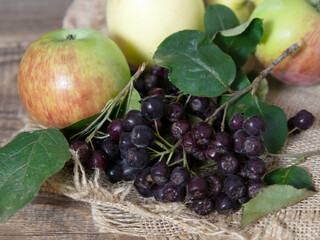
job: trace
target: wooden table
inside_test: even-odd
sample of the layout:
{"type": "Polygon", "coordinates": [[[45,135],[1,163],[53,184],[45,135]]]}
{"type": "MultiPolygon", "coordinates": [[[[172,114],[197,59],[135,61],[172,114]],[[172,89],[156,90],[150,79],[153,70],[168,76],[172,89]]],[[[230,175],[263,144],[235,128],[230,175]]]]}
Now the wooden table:
{"type": "MultiPolygon", "coordinates": [[[[0,0],[0,81],[1,85],[0,90],[0,144],[3,145],[6,139],[11,139],[14,133],[23,127],[24,123],[21,117],[21,113],[23,109],[19,99],[16,83],[16,78],[19,62],[28,44],[40,36],[44,33],[60,28],[65,11],[71,2],[71,0],[0,0]]],[[[4,240],[21,239],[134,239],[139,239],[135,237],[116,234],[105,234],[99,233],[91,218],[91,211],[90,206],[84,203],[78,202],[66,197],[47,193],[40,192],[36,198],[29,204],[18,212],[5,224],[0,224],[0,239],[4,240]]]]}

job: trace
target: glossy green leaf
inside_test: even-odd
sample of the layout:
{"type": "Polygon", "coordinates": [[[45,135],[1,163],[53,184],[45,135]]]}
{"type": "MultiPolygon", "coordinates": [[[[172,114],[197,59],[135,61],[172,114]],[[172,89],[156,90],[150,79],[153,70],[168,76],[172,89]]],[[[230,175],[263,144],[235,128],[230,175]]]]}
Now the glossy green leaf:
{"type": "Polygon", "coordinates": [[[232,29],[227,30],[217,33],[213,41],[216,44],[225,52],[231,56],[238,65],[243,65],[248,59],[251,53],[253,52],[260,41],[263,33],[262,20],[257,18],[236,27],[232,29]]]}
{"type": "Polygon", "coordinates": [[[206,8],[205,14],[204,17],[204,24],[205,32],[208,36],[212,37],[218,32],[222,30],[225,30],[233,28],[239,25],[239,21],[234,13],[231,9],[224,5],[217,4],[213,4],[206,8]]]}
{"type": "MultiPolygon", "coordinates": [[[[263,78],[260,82],[257,89],[256,89],[255,93],[256,95],[261,101],[265,102],[267,94],[268,94],[269,90],[269,84],[267,79],[265,78],[263,78]]],[[[252,81],[260,74],[255,70],[248,73],[247,76],[249,78],[250,82],[254,82],[252,81]]]]}
{"type": "Polygon", "coordinates": [[[155,63],[170,70],[169,77],[170,81],[183,92],[189,94],[196,96],[202,96],[215,97],[220,95],[225,92],[234,80],[236,73],[236,68],[232,58],[221,51],[216,45],[212,43],[209,37],[202,32],[194,30],[184,30],[171,35],[162,42],[158,48],[153,58],[155,63]]]}
{"type": "MultiPolygon", "coordinates": [[[[233,114],[238,113],[243,113],[252,105],[253,97],[250,91],[249,92],[245,94],[233,102],[228,106],[227,113],[227,121],[228,119],[229,121],[233,114]]],[[[237,69],[237,74],[235,80],[231,85],[230,87],[232,91],[238,91],[243,89],[250,85],[250,81],[248,79],[244,74],[240,68],[237,69]]],[[[221,101],[222,104],[231,99],[233,95],[224,95],[226,96],[222,96],[221,101]]]]}
{"type": "Polygon", "coordinates": [[[277,153],[283,146],[287,137],[288,128],[287,127],[287,118],[283,110],[277,106],[271,105],[267,105],[257,98],[255,98],[251,106],[244,114],[245,118],[254,115],[258,115],[262,116],[265,122],[266,126],[266,130],[262,137],[264,141],[265,145],[267,149],[270,153],[277,153]]]}
{"type": "Polygon", "coordinates": [[[68,138],[77,133],[80,132],[88,127],[100,114],[96,114],[96,115],[91,116],[83,119],[79,121],[61,129],[59,130],[68,138]]]}
{"type": "Polygon", "coordinates": [[[243,205],[241,222],[243,226],[246,226],[263,216],[286,207],[291,206],[315,194],[316,192],[305,189],[297,189],[292,186],[288,185],[273,185],[265,188],[260,192],[252,199],[248,202],[243,205]]]}
{"type": "Polygon", "coordinates": [[[116,117],[119,118],[120,118],[124,117],[126,113],[127,113],[131,110],[141,110],[141,98],[139,92],[134,88],[132,88],[132,89],[128,94],[116,117]]]}
{"type": "Polygon", "coordinates": [[[285,184],[290,185],[298,189],[302,189],[305,188],[309,190],[315,191],[315,189],[312,182],[312,179],[308,172],[304,169],[300,167],[295,166],[291,166],[291,167],[279,169],[273,171],[267,174],[264,178],[265,183],[269,185],[276,184],[285,184]]]}
{"type": "Polygon", "coordinates": [[[60,131],[54,128],[44,130],[40,130],[31,132],[24,132],[17,135],[12,141],[2,148],[0,150],[0,208],[0,222],[6,222],[11,215],[31,201],[35,197],[39,190],[41,185],[47,178],[61,170],[66,162],[70,159],[71,155],[67,141],[60,131]]]}

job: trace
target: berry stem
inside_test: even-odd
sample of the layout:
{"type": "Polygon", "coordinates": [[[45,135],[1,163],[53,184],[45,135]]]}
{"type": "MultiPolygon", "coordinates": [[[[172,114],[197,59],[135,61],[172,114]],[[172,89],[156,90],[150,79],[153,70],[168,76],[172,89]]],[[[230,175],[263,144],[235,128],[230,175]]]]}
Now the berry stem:
{"type": "Polygon", "coordinates": [[[86,143],[90,142],[93,137],[96,133],[101,127],[104,123],[104,122],[108,120],[114,108],[115,107],[123,101],[129,92],[130,89],[132,89],[133,82],[140,76],[145,69],[146,65],[146,63],[142,63],[139,67],[135,74],[132,76],[129,82],[121,91],[115,98],[108,101],[105,106],[102,110],[100,114],[95,120],[90,123],[90,125],[83,130],[71,137],[70,139],[81,137],[89,132],[91,132],[89,136],[86,139],[86,143]],[[103,118],[99,123],[99,121],[103,116],[103,118]]]}
{"type": "Polygon", "coordinates": [[[206,119],[204,121],[208,122],[218,114],[220,110],[224,109],[227,105],[233,102],[239,98],[246,93],[250,91],[258,85],[273,69],[275,67],[283,60],[287,57],[294,53],[295,51],[301,47],[302,43],[301,41],[299,42],[294,44],[288,48],[277,58],[266,68],[260,72],[260,73],[254,80],[250,85],[242,90],[235,92],[232,98],[218,107],[214,113],[206,119]]]}
{"type": "Polygon", "coordinates": [[[229,104],[230,103],[228,103],[225,108],[224,111],[223,117],[221,125],[221,132],[224,132],[225,125],[225,121],[228,108],[229,104]]]}
{"type": "Polygon", "coordinates": [[[293,129],[289,131],[287,135],[289,135],[293,133],[293,132],[297,130],[297,127],[293,128],[293,129]]]}

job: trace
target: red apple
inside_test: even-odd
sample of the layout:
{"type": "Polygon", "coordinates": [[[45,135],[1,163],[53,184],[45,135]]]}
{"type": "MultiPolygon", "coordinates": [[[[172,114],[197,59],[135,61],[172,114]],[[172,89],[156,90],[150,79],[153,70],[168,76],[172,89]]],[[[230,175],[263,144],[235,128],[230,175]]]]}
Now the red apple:
{"type": "Polygon", "coordinates": [[[319,0],[312,1],[308,0],[265,0],[256,7],[250,18],[258,17],[263,19],[264,33],[260,44],[257,48],[255,54],[263,66],[268,66],[274,60],[287,48],[293,44],[302,40],[303,46],[295,53],[280,63],[273,71],[273,75],[278,79],[288,84],[295,85],[311,85],[320,82],[320,13],[316,7],[311,2],[319,4],[319,0]]]}
{"type": "Polygon", "coordinates": [[[23,104],[26,109],[33,118],[43,125],[53,127],[64,127],[89,116],[99,113],[105,105],[108,100],[114,97],[120,92],[130,79],[130,72],[128,64],[123,54],[116,44],[110,39],[101,33],[93,30],[85,29],[80,29],[68,30],[64,29],[51,32],[44,35],[29,46],[21,62],[18,73],[18,88],[20,97],[23,104]]]}

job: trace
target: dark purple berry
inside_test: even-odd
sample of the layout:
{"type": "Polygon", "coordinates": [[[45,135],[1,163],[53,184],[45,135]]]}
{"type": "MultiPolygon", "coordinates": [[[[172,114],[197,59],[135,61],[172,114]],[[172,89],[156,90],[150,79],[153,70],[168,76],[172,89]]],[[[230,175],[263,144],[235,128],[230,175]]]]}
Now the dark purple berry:
{"type": "Polygon", "coordinates": [[[245,120],[243,124],[243,129],[248,135],[253,136],[258,136],[262,135],[265,131],[265,123],[263,118],[259,116],[255,115],[254,115],[245,120]]]}
{"type": "Polygon", "coordinates": [[[250,180],[247,184],[248,197],[251,199],[252,198],[256,196],[261,190],[261,189],[265,187],[267,185],[260,179],[256,179],[254,180],[250,180]]]}
{"type": "Polygon", "coordinates": [[[174,122],[171,126],[171,135],[176,139],[181,139],[188,131],[189,133],[190,127],[191,129],[190,123],[186,120],[181,120],[174,122]]]}
{"type": "Polygon", "coordinates": [[[166,97],[165,96],[165,92],[164,89],[160,88],[155,88],[151,89],[150,91],[148,91],[147,95],[150,96],[158,96],[162,98],[166,97]]]}
{"type": "Polygon", "coordinates": [[[168,104],[165,109],[165,117],[171,122],[175,122],[184,118],[184,107],[182,103],[178,102],[175,102],[168,104]]]}
{"type": "Polygon", "coordinates": [[[135,179],[137,174],[141,169],[131,167],[128,165],[126,160],[124,160],[120,162],[120,164],[122,168],[122,170],[123,180],[128,181],[136,180],[135,179]]]}
{"type": "Polygon", "coordinates": [[[247,163],[245,167],[246,171],[247,177],[252,179],[259,178],[263,177],[263,176],[266,172],[266,165],[264,161],[261,159],[256,157],[251,159],[250,159],[247,163]]]}
{"type": "Polygon", "coordinates": [[[263,140],[262,141],[261,137],[249,137],[245,140],[244,145],[244,154],[245,154],[249,157],[255,157],[259,156],[263,154],[265,150],[265,146],[263,140]]]}
{"type": "Polygon", "coordinates": [[[208,98],[206,97],[199,97],[195,96],[191,98],[189,104],[191,111],[196,112],[205,113],[208,108],[210,103],[208,98]]]}
{"type": "Polygon", "coordinates": [[[197,176],[194,176],[190,181],[188,185],[188,193],[192,200],[193,199],[198,199],[202,198],[206,196],[208,192],[208,185],[205,179],[201,177],[197,176]]]}
{"type": "Polygon", "coordinates": [[[220,152],[224,152],[229,150],[232,149],[233,145],[233,141],[231,137],[228,133],[224,132],[218,132],[214,137],[212,142],[212,146],[217,150],[220,152]]]}
{"type": "Polygon", "coordinates": [[[185,134],[182,139],[182,144],[183,148],[186,152],[187,153],[192,154],[194,147],[195,149],[196,144],[195,140],[194,140],[191,132],[189,132],[185,134]]]}
{"type": "Polygon", "coordinates": [[[301,130],[297,129],[295,125],[295,117],[292,117],[287,121],[288,131],[291,131],[291,134],[296,134],[301,133],[301,130]],[[293,131],[291,130],[296,129],[293,131]]]}
{"type": "Polygon", "coordinates": [[[235,212],[236,208],[236,202],[228,197],[226,194],[222,193],[216,199],[215,206],[218,213],[222,215],[229,215],[235,212]]]}
{"type": "Polygon", "coordinates": [[[180,187],[182,187],[186,186],[189,182],[191,178],[189,170],[187,168],[180,166],[176,166],[178,167],[174,168],[170,175],[170,181],[174,183],[176,185],[180,187]]]}
{"type": "Polygon", "coordinates": [[[141,170],[137,173],[136,178],[134,182],[134,185],[136,189],[140,194],[141,196],[145,197],[149,197],[153,196],[153,193],[154,183],[151,177],[150,168],[146,168],[141,170]]]}
{"type": "Polygon", "coordinates": [[[167,164],[164,162],[163,161],[155,163],[151,169],[151,176],[154,182],[159,185],[163,185],[167,183],[169,180],[169,170],[167,164]]]}
{"type": "Polygon", "coordinates": [[[147,150],[141,148],[133,147],[128,150],[125,158],[129,166],[132,167],[141,169],[147,166],[150,160],[150,157],[148,151],[145,151],[147,150]]]}
{"type": "Polygon", "coordinates": [[[199,122],[193,127],[192,131],[192,135],[197,144],[201,145],[205,145],[209,143],[212,138],[213,134],[213,131],[212,126],[205,122],[199,122]]]}
{"type": "Polygon", "coordinates": [[[186,192],[185,188],[176,186],[174,183],[170,182],[166,184],[165,184],[163,188],[163,199],[170,202],[180,202],[184,200],[186,193],[186,192]]]}
{"type": "Polygon", "coordinates": [[[90,164],[91,169],[100,169],[105,170],[107,167],[107,160],[105,155],[103,151],[99,150],[94,150],[96,151],[92,151],[89,161],[89,166],[90,164]]]}
{"type": "Polygon", "coordinates": [[[90,148],[89,148],[88,144],[87,144],[83,141],[78,140],[74,142],[69,147],[75,151],[76,151],[77,156],[81,163],[83,163],[87,162],[90,156],[91,152],[90,148]]]}
{"type": "Polygon", "coordinates": [[[228,124],[231,130],[236,131],[240,129],[241,129],[243,124],[244,118],[242,114],[236,113],[238,114],[234,114],[231,118],[228,124]]]}
{"type": "Polygon", "coordinates": [[[131,140],[132,142],[136,147],[143,148],[151,146],[155,139],[155,137],[154,133],[151,128],[145,125],[137,125],[132,129],[131,136],[131,140]]]}
{"type": "Polygon", "coordinates": [[[128,132],[126,132],[122,134],[120,139],[119,142],[119,146],[121,157],[125,157],[125,156],[127,152],[130,148],[134,147],[134,145],[131,140],[131,134],[128,132]]]}
{"type": "Polygon", "coordinates": [[[145,77],[143,84],[143,89],[145,94],[146,93],[150,91],[150,90],[160,86],[160,82],[156,76],[155,75],[147,74],[145,77]]]}
{"type": "Polygon", "coordinates": [[[110,182],[115,183],[120,181],[123,180],[123,170],[121,165],[120,164],[115,164],[111,169],[107,170],[106,171],[106,175],[107,175],[110,182]]]}
{"type": "Polygon", "coordinates": [[[206,198],[195,200],[193,201],[193,205],[192,205],[194,210],[197,214],[202,215],[202,216],[210,214],[214,209],[214,204],[212,200],[210,198],[206,197],[206,198]]]}
{"type": "Polygon", "coordinates": [[[120,156],[119,145],[113,141],[110,137],[104,139],[103,140],[100,145],[100,149],[106,154],[107,159],[111,160],[109,161],[114,161],[118,159],[119,159],[120,156]]]}
{"type": "Polygon", "coordinates": [[[221,173],[225,175],[232,174],[236,174],[239,168],[239,161],[237,157],[233,154],[229,153],[223,155],[218,163],[218,169],[221,173]]]}
{"type": "Polygon", "coordinates": [[[245,196],[246,196],[247,191],[245,182],[244,182],[243,178],[240,177],[235,175],[230,175],[225,179],[224,184],[224,188],[223,186],[224,191],[228,197],[234,200],[237,200],[245,196]]]}
{"type": "Polygon", "coordinates": [[[116,119],[112,121],[111,121],[107,129],[107,132],[111,138],[117,141],[119,141],[121,136],[124,131],[123,127],[122,126],[122,120],[120,119],[116,119]]]}
{"type": "Polygon", "coordinates": [[[195,144],[197,145],[193,148],[192,153],[193,157],[201,161],[207,160],[206,159],[206,150],[207,150],[206,146],[195,144]]]}
{"type": "Polygon", "coordinates": [[[211,174],[204,177],[208,185],[208,196],[213,197],[213,198],[218,196],[222,190],[223,189],[223,185],[222,181],[217,175],[211,174]]]}
{"type": "Polygon", "coordinates": [[[153,65],[150,69],[150,73],[160,79],[165,77],[165,73],[166,69],[157,65],[153,65]]]}
{"type": "Polygon", "coordinates": [[[207,149],[206,150],[206,157],[216,162],[219,162],[222,155],[219,151],[217,151],[215,147],[213,145],[209,145],[207,149]]]}
{"type": "Polygon", "coordinates": [[[163,101],[161,97],[157,96],[151,96],[144,98],[141,103],[141,111],[144,117],[149,120],[156,120],[161,118],[164,114],[164,110],[165,106],[163,101]]]}
{"type": "Polygon", "coordinates": [[[147,122],[146,121],[141,112],[137,110],[130,110],[125,116],[123,120],[122,125],[125,131],[130,132],[131,132],[134,127],[138,125],[146,125],[147,122]]]}
{"type": "Polygon", "coordinates": [[[163,201],[163,190],[164,186],[162,185],[156,185],[154,188],[153,192],[155,200],[159,201],[163,201]]]}
{"type": "Polygon", "coordinates": [[[235,132],[233,136],[234,140],[233,145],[233,150],[237,153],[244,153],[244,146],[245,140],[246,140],[248,136],[244,131],[240,129],[235,132]]]}
{"type": "Polygon", "coordinates": [[[312,125],[315,119],[315,118],[312,113],[311,113],[306,110],[301,110],[295,115],[294,120],[294,124],[296,128],[297,128],[301,131],[309,129],[312,125]]]}

